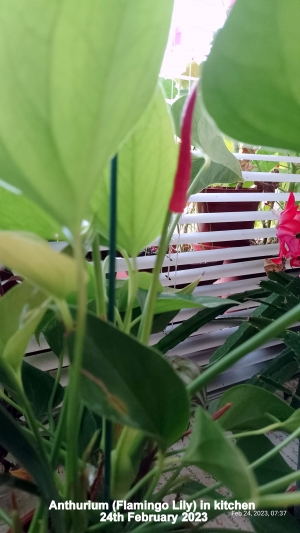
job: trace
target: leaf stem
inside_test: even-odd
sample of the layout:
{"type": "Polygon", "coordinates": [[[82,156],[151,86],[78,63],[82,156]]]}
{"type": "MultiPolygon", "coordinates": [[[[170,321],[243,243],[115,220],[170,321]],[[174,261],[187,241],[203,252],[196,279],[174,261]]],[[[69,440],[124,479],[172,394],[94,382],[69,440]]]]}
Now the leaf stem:
{"type": "Polygon", "coordinates": [[[300,505],[300,492],[296,491],[291,493],[274,494],[270,494],[259,497],[257,503],[256,507],[263,509],[268,508],[272,508],[289,507],[293,505],[300,505]]]}
{"type": "Polygon", "coordinates": [[[154,475],[151,483],[147,492],[145,496],[145,500],[149,500],[152,496],[156,486],[163,471],[164,467],[164,458],[165,460],[164,454],[160,449],[158,453],[158,458],[157,467],[155,470],[155,475],[154,475]]]}
{"type": "Polygon", "coordinates": [[[232,439],[236,439],[246,437],[261,435],[277,429],[281,427],[284,427],[284,422],[278,422],[257,430],[241,432],[242,433],[233,434],[228,436],[227,438],[232,439]]]}
{"type": "Polygon", "coordinates": [[[253,470],[254,469],[263,464],[277,454],[291,442],[295,439],[299,437],[300,433],[300,427],[299,427],[284,440],[267,453],[249,465],[248,464],[248,468],[253,470]]]}
{"type": "Polygon", "coordinates": [[[54,432],[54,423],[52,411],[53,409],[53,405],[56,393],[60,382],[62,371],[64,352],[62,351],[58,359],[58,367],[53,388],[49,399],[48,406],[48,414],[49,426],[51,431],[54,432]]]}
{"type": "MultiPolygon", "coordinates": [[[[80,398],[78,394],[79,389],[81,372],[84,340],[86,323],[86,316],[87,298],[84,253],[80,234],[74,242],[74,256],[76,261],[77,269],[78,297],[78,304],[76,320],[76,333],[74,350],[72,363],[69,369],[69,382],[67,394],[66,438],[67,449],[68,451],[66,465],[67,491],[67,498],[75,501],[79,492],[79,483],[77,463],[78,459],[78,439],[81,420],[79,415],[80,407],[80,398]]],[[[75,520],[74,525],[76,530],[75,520]]]]}
{"type": "Polygon", "coordinates": [[[13,522],[9,515],[4,511],[5,510],[0,509],[0,517],[11,529],[13,525],[13,522]]]}
{"type": "Polygon", "coordinates": [[[209,383],[218,375],[226,370],[243,357],[259,347],[273,337],[277,337],[287,328],[299,320],[300,312],[300,303],[292,309],[280,317],[255,335],[223,357],[216,361],[213,365],[209,367],[197,378],[187,386],[187,390],[192,398],[198,391],[209,383]]]}
{"type": "Polygon", "coordinates": [[[96,298],[97,314],[101,319],[106,320],[106,309],[105,290],[103,282],[103,277],[100,246],[99,236],[96,232],[92,244],[92,251],[94,274],[95,278],[96,292],[96,298]]]}
{"type": "Polygon", "coordinates": [[[145,306],[140,324],[138,337],[143,344],[147,345],[150,337],[157,294],[158,281],[163,262],[168,244],[168,228],[170,223],[171,217],[171,212],[168,210],[165,220],[155,265],[153,272],[153,278],[151,286],[146,299],[145,306]]]}
{"type": "Polygon", "coordinates": [[[69,332],[73,330],[74,326],[73,320],[68,306],[65,300],[58,300],[57,298],[56,303],[60,312],[62,320],[66,328],[67,332],[69,332]]]}
{"type": "Polygon", "coordinates": [[[137,281],[137,270],[136,259],[134,256],[132,259],[132,266],[129,258],[127,254],[123,252],[128,268],[129,277],[128,282],[128,295],[127,306],[124,321],[124,330],[126,333],[130,333],[132,316],[132,312],[133,306],[136,296],[138,286],[137,281]]]}
{"type": "Polygon", "coordinates": [[[278,490],[283,489],[287,487],[292,483],[298,481],[300,478],[300,471],[298,470],[287,475],[259,487],[258,490],[258,494],[261,495],[269,494],[270,492],[274,492],[278,490]]]}
{"type": "MultiPolygon", "coordinates": [[[[109,222],[109,275],[108,298],[108,314],[107,312],[108,321],[114,324],[115,314],[115,267],[116,245],[117,221],[117,183],[118,163],[117,156],[114,156],[111,161],[110,172],[110,199],[109,222]]],[[[104,499],[110,506],[111,467],[111,456],[113,437],[112,424],[109,420],[105,419],[103,420],[104,438],[104,483],[103,485],[104,499]]]]}

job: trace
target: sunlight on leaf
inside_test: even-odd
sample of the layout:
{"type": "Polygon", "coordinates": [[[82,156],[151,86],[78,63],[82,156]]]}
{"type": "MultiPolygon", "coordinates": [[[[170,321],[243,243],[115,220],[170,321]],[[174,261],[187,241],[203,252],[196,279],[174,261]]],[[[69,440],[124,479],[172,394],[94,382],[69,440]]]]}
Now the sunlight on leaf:
{"type": "Polygon", "coordinates": [[[78,233],[81,221],[87,213],[88,203],[108,161],[137,122],[153,95],[168,36],[173,4],[173,0],[128,0],[124,2],[116,0],[39,0],[0,0],[0,66],[2,77],[0,88],[0,153],[1,179],[16,187],[63,225],[78,233]]]}
{"type": "MultiPolygon", "coordinates": [[[[124,248],[131,256],[135,256],[160,234],[167,210],[169,199],[171,195],[177,160],[177,148],[175,144],[172,123],[161,89],[157,88],[154,98],[136,128],[118,153],[118,187],[117,210],[117,243],[120,248],[124,248]]],[[[109,176],[107,171],[105,178],[105,191],[101,183],[93,200],[93,209],[96,213],[97,223],[101,233],[108,239],[109,176]]]]}
{"type": "Polygon", "coordinates": [[[33,235],[25,233],[4,231],[0,233],[0,262],[12,270],[16,272],[48,293],[59,298],[64,298],[69,294],[75,291],[77,287],[76,262],[70,257],[53,251],[47,243],[41,239],[33,235]]]}

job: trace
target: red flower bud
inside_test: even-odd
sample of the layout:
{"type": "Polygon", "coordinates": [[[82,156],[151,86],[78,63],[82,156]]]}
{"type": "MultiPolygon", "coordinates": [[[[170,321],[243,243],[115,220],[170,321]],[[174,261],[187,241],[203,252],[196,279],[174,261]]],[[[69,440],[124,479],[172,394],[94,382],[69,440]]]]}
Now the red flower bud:
{"type": "Polygon", "coordinates": [[[176,213],[183,213],[187,199],[187,191],[189,186],[191,167],[191,135],[193,114],[197,96],[197,84],[195,84],[185,103],[182,113],[181,141],[178,162],[177,171],[175,177],[173,191],[169,206],[169,211],[176,213]]]}

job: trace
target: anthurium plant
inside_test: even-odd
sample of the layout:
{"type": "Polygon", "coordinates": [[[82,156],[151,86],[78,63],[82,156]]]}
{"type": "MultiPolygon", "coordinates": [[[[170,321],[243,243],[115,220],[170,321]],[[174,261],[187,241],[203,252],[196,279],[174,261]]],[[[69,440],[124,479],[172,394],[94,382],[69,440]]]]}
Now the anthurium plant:
{"type": "MultiPolygon", "coordinates": [[[[14,496],[10,510],[0,509],[0,515],[10,531],[20,533],[24,527],[31,533],[76,533],[104,531],[181,531],[187,526],[195,531],[237,503],[261,509],[277,508],[299,503],[299,494],[279,492],[300,476],[282,468],[269,478],[259,477],[256,469],[277,456],[282,447],[300,434],[298,412],[267,391],[259,392],[264,412],[253,421],[237,396],[221,402],[212,415],[205,410],[205,400],[196,408],[193,428],[189,428],[192,400],[200,401],[199,395],[210,381],[256,347],[289,327],[300,315],[299,303],[201,372],[192,365],[187,369],[176,360],[172,364],[164,357],[169,345],[175,346],[194,329],[248,296],[244,294],[230,300],[192,296],[195,284],[179,292],[163,290],[158,278],[170,237],[185,204],[210,163],[210,154],[204,154],[202,169],[190,186],[192,117],[197,98],[197,86],[192,91],[182,112],[181,143],[178,155],[172,122],[157,80],[170,24],[173,0],[118,1],[92,0],[0,0],[0,109],[0,157],[2,196],[9,204],[9,219],[1,213],[0,262],[13,272],[17,285],[0,297],[0,428],[1,462],[5,471],[0,476],[0,483],[38,497],[26,524],[14,496]],[[38,341],[42,332],[59,361],[56,379],[28,364],[24,355],[28,341],[34,333],[38,341]],[[257,459],[239,442],[271,428],[283,428],[290,434],[281,445],[271,450],[265,445],[257,459]],[[151,331],[162,331],[170,319],[182,308],[200,308],[187,333],[178,328],[154,347],[148,347],[151,331]],[[139,252],[160,234],[160,245],[153,274],[138,274],[135,261],[139,252]],[[207,487],[180,474],[186,465],[204,469],[216,482],[207,487]],[[128,261],[129,280],[115,281],[115,250],[128,261]],[[68,381],[65,388],[59,383],[66,355],[68,359],[68,381]],[[68,244],[60,254],[47,241],[62,239],[68,244]],[[109,258],[100,262],[100,243],[109,245],[109,258]],[[188,434],[191,438],[184,448],[172,447],[188,434]],[[185,501],[176,506],[162,500],[173,495],[174,502],[181,498],[185,501]],[[85,260],[87,249],[93,250],[93,265],[85,260]],[[225,486],[230,494],[225,498],[218,490],[225,486]],[[64,475],[59,477],[57,467],[63,465],[64,475]],[[18,475],[11,470],[12,463],[20,471],[18,475]]],[[[257,393],[255,386],[247,386],[248,406],[257,393]]],[[[285,523],[294,524],[293,518],[283,511],[285,523]]]]}

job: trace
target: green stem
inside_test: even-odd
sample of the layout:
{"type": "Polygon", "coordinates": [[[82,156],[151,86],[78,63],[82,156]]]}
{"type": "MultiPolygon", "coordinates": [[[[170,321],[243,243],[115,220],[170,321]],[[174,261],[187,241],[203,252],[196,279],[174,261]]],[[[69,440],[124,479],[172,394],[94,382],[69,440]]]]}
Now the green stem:
{"type": "MultiPolygon", "coordinates": [[[[110,198],[109,221],[109,276],[108,299],[108,321],[114,324],[115,312],[115,267],[116,245],[117,217],[117,167],[118,161],[116,155],[111,161],[110,174],[110,198]]],[[[105,430],[104,433],[104,480],[103,487],[104,499],[110,506],[111,467],[111,455],[113,438],[112,423],[106,419],[103,422],[105,430]]]]}
{"type": "Polygon", "coordinates": [[[73,320],[68,306],[65,300],[56,300],[56,303],[59,309],[61,316],[63,322],[66,328],[67,332],[72,331],[74,327],[73,320]]]}
{"type": "Polygon", "coordinates": [[[222,486],[222,483],[220,482],[216,482],[216,483],[197,492],[185,500],[188,502],[199,499],[208,494],[215,491],[216,490],[222,486]]]}
{"type": "Polygon", "coordinates": [[[145,496],[145,500],[149,500],[152,496],[155,489],[157,485],[164,468],[164,455],[161,450],[159,450],[158,457],[158,462],[155,474],[153,477],[152,481],[147,492],[145,496]]]}
{"type": "Polygon", "coordinates": [[[258,430],[248,431],[243,432],[235,434],[228,436],[229,439],[235,439],[260,435],[273,431],[279,428],[284,426],[284,422],[278,422],[265,427],[258,430]]]}
{"type": "Polygon", "coordinates": [[[94,273],[95,279],[96,293],[96,297],[97,315],[104,320],[106,320],[106,312],[105,289],[103,283],[103,278],[101,258],[100,245],[98,233],[96,233],[93,240],[92,247],[92,252],[94,273]]]}
{"type": "MultiPolygon", "coordinates": [[[[80,382],[86,321],[87,293],[86,289],[85,266],[84,255],[80,236],[74,241],[74,256],[77,264],[78,304],[76,320],[76,330],[75,343],[72,363],[69,369],[69,382],[67,394],[66,442],[68,452],[66,464],[67,492],[67,498],[75,501],[79,493],[78,460],[78,439],[81,420],[79,416],[80,404],[80,398],[78,393],[80,386],[80,382]]],[[[74,525],[76,530],[75,520],[74,525]]]]}
{"type": "Polygon", "coordinates": [[[124,330],[124,325],[119,311],[117,307],[115,305],[115,319],[117,326],[118,324],[119,329],[124,330]]]}
{"type": "Polygon", "coordinates": [[[43,513],[43,510],[44,504],[40,501],[36,509],[29,528],[28,533],[35,533],[39,528],[39,524],[38,523],[43,513]]]}
{"type": "Polygon", "coordinates": [[[124,321],[124,330],[126,333],[130,333],[131,326],[132,314],[133,305],[135,300],[138,287],[137,280],[137,273],[136,258],[132,257],[133,267],[127,254],[125,254],[124,257],[126,261],[128,268],[129,277],[128,282],[128,295],[127,306],[124,321]]]}
{"type": "Polygon", "coordinates": [[[29,427],[31,430],[36,440],[36,444],[40,454],[40,456],[45,463],[49,463],[48,457],[46,451],[44,440],[41,435],[39,429],[39,425],[32,410],[30,403],[27,398],[23,389],[16,381],[16,385],[18,388],[18,394],[23,403],[25,416],[29,427]]]}
{"type": "Polygon", "coordinates": [[[161,270],[166,251],[167,246],[169,241],[167,240],[168,230],[169,225],[171,218],[171,212],[168,210],[165,220],[155,265],[153,272],[153,278],[151,286],[146,299],[145,306],[140,324],[138,337],[143,344],[147,345],[150,337],[153,319],[154,310],[157,297],[157,291],[159,275],[161,270]]]}
{"type": "Polygon", "coordinates": [[[295,492],[290,493],[274,494],[259,497],[256,507],[261,509],[270,508],[274,508],[289,507],[295,505],[300,505],[300,492],[295,492]]]}
{"type": "Polygon", "coordinates": [[[130,325],[130,330],[138,323],[139,323],[142,317],[142,315],[139,316],[132,321],[130,325]]]}
{"type": "Polygon", "coordinates": [[[170,488],[172,488],[175,481],[179,475],[182,468],[181,464],[180,466],[175,469],[173,473],[162,488],[155,495],[155,501],[161,501],[164,496],[166,496],[170,488]]]}
{"type": "Polygon", "coordinates": [[[259,487],[258,490],[259,495],[263,495],[283,489],[287,487],[292,483],[298,481],[300,478],[300,471],[298,470],[287,475],[259,487]]]}
{"type": "Polygon", "coordinates": [[[4,511],[5,510],[0,509],[0,517],[11,529],[13,525],[13,522],[9,515],[4,511]]]}
{"type": "Polygon", "coordinates": [[[134,495],[139,489],[143,487],[143,485],[153,477],[157,469],[153,468],[142,478],[134,485],[132,489],[128,492],[124,498],[125,501],[130,501],[134,495]]]}
{"type": "Polygon", "coordinates": [[[66,422],[68,410],[67,409],[67,399],[65,396],[62,407],[60,411],[58,423],[55,434],[54,439],[51,450],[50,459],[52,467],[56,469],[58,459],[60,455],[61,451],[61,446],[63,438],[65,431],[66,422]]]}
{"type": "Polygon", "coordinates": [[[64,355],[63,350],[58,359],[58,367],[57,372],[55,378],[55,382],[49,399],[48,406],[48,414],[49,426],[52,432],[54,432],[55,428],[54,427],[54,423],[52,411],[53,411],[53,405],[56,393],[60,382],[62,371],[63,359],[64,355]]]}
{"type": "Polygon", "coordinates": [[[11,399],[5,394],[1,388],[0,389],[0,396],[3,400],[21,413],[24,414],[24,409],[18,404],[11,399]]]}
{"type": "Polygon", "coordinates": [[[273,337],[278,337],[287,328],[299,320],[300,312],[300,303],[298,305],[273,322],[255,335],[210,366],[197,378],[187,386],[187,390],[191,398],[202,388],[212,381],[217,376],[226,370],[243,357],[259,347],[273,337]]]}
{"type": "Polygon", "coordinates": [[[278,453],[296,438],[298,438],[300,434],[300,427],[299,427],[292,433],[282,442],[280,443],[267,453],[249,465],[248,468],[253,469],[258,468],[256,467],[260,466],[266,462],[278,453]]]}

